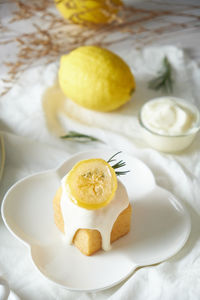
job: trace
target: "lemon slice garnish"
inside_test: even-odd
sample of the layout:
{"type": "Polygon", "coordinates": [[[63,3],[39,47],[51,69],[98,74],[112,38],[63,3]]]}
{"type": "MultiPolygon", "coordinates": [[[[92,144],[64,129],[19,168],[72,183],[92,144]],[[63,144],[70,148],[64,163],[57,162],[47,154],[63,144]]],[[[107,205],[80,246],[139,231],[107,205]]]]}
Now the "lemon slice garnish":
{"type": "Polygon", "coordinates": [[[69,196],[72,201],[79,206],[88,209],[98,209],[107,205],[111,201],[115,194],[117,187],[117,178],[114,170],[105,160],[101,159],[90,159],[86,160],[83,160],[77,163],[73,168],[68,174],[66,181],[66,185],[69,196]]]}

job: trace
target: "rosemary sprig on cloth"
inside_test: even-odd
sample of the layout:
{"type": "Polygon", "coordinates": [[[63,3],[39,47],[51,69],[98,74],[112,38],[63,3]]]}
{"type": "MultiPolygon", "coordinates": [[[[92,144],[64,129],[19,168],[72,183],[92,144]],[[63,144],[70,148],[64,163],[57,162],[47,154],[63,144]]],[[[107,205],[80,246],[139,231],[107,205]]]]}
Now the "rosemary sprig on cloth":
{"type": "Polygon", "coordinates": [[[61,136],[62,139],[67,139],[79,141],[81,142],[96,141],[102,142],[101,140],[93,136],[82,134],[78,132],[74,131],[69,131],[67,135],[61,136]]]}
{"type": "MultiPolygon", "coordinates": [[[[124,175],[126,175],[129,171],[130,173],[130,170],[124,171],[118,171],[116,170],[126,165],[126,163],[122,160],[121,160],[117,162],[113,165],[110,166],[114,169],[117,176],[124,175]]],[[[107,162],[109,163],[114,162],[117,160],[115,159],[114,159],[118,154],[122,152],[123,151],[120,151],[116,153],[112,156],[111,156],[107,162]]]]}
{"type": "Polygon", "coordinates": [[[158,73],[158,77],[155,78],[150,81],[148,86],[149,88],[154,90],[158,90],[162,89],[164,92],[171,93],[173,90],[172,70],[171,64],[169,62],[166,56],[165,58],[164,56],[162,68],[158,73]]]}

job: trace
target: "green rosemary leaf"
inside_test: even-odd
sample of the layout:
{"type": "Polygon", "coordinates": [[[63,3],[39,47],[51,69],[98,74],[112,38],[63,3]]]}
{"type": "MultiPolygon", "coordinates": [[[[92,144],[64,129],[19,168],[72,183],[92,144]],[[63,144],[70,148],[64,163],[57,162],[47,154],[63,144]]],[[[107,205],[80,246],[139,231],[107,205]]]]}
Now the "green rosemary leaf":
{"type": "Polygon", "coordinates": [[[162,65],[162,69],[158,72],[158,76],[150,81],[148,86],[150,89],[157,90],[162,90],[168,93],[172,93],[173,89],[172,69],[172,67],[167,58],[168,57],[164,57],[162,65]]]}
{"type": "Polygon", "coordinates": [[[112,156],[111,156],[107,162],[109,163],[116,160],[113,158],[118,155],[118,154],[122,152],[123,151],[120,151],[116,153],[112,156]]]}
{"type": "Polygon", "coordinates": [[[118,162],[111,167],[115,169],[122,167],[126,165],[126,163],[121,160],[121,161],[118,162]]]}
{"type": "Polygon", "coordinates": [[[73,138],[73,140],[85,142],[90,141],[97,141],[102,142],[101,140],[93,136],[82,134],[75,131],[69,131],[67,135],[61,136],[62,139],[68,139],[72,140],[73,138]]]}
{"type": "MultiPolygon", "coordinates": [[[[121,160],[117,162],[113,165],[110,166],[114,169],[117,176],[124,175],[128,173],[129,172],[130,172],[129,170],[125,171],[118,171],[118,169],[125,166],[127,164],[122,160],[121,160]]],[[[116,161],[115,157],[120,153],[123,151],[119,151],[109,158],[107,162],[110,163],[116,161]]]]}
{"type": "Polygon", "coordinates": [[[118,176],[125,175],[129,172],[131,171],[129,170],[125,171],[115,171],[116,175],[118,176]]]}

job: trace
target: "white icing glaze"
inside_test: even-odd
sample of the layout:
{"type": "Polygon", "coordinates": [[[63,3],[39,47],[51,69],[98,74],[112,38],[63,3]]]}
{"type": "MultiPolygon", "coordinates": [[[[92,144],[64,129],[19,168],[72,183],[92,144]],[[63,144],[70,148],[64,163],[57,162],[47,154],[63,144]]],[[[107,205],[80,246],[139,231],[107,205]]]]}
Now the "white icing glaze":
{"type": "Polygon", "coordinates": [[[89,210],[78,206],[71,201],[66,188],[66,181],[67,175],[61,180],[62,191],[61,202],[60,202],[62,214],[64,222],[65,239],[67,243],[71,244],[73,240],[75,234],[78,229],[94,229],[98,230],[101,234],[102,238],[102,249],[107,250],[111,249],[110,241],[110,237],[113,226],[116,220],[119,215],[129,204],[128,196],[125,188],[123,184],[118,180],[118,186],[115,195],[111,201],[108,205],[102,208],[95,210],[89,210]]]}
{"type": "Polygon", "coordinates": [[[197,120],[197,116],[191,109],[189,104],[176,102],[173,97],[167,97],[156,100],[147,102],[143,108],[141,117],[143,122],[145,126],[154,132],[161,134],[177,135],[186,133],[193,127],[194,127],[197,120]]]}

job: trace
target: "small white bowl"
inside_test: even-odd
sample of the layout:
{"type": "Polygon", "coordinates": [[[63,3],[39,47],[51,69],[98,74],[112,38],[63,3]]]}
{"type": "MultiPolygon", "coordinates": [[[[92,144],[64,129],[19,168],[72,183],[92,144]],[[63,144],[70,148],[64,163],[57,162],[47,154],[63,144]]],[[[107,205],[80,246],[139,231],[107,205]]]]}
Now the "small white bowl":
{"type": "Polygon", "coordinates": [[[150,100],[143,105],[139,113],[139,122],[142,128],[142,133],[145,140],[151,147],[157,150],[164,152],[178,152],[183,150],[190,146],[200,128],[200,113],[198,109],[195,105],[191,104],[187,101],[183,99],[175,97],[166,96],[166,97],[155,98],[155,99],[150,100]],[[145,124],[145,122],[142,117],[142,113],[145,106],[146,105],[150,102],[155,101],[159,101],[167,98],[172,100],[179,104],[183,104],[186,107],[196,116],[196,121],[190,129],[183,133],[179,134],[175,134],[159,133],[149,128],[145,124]]]}

